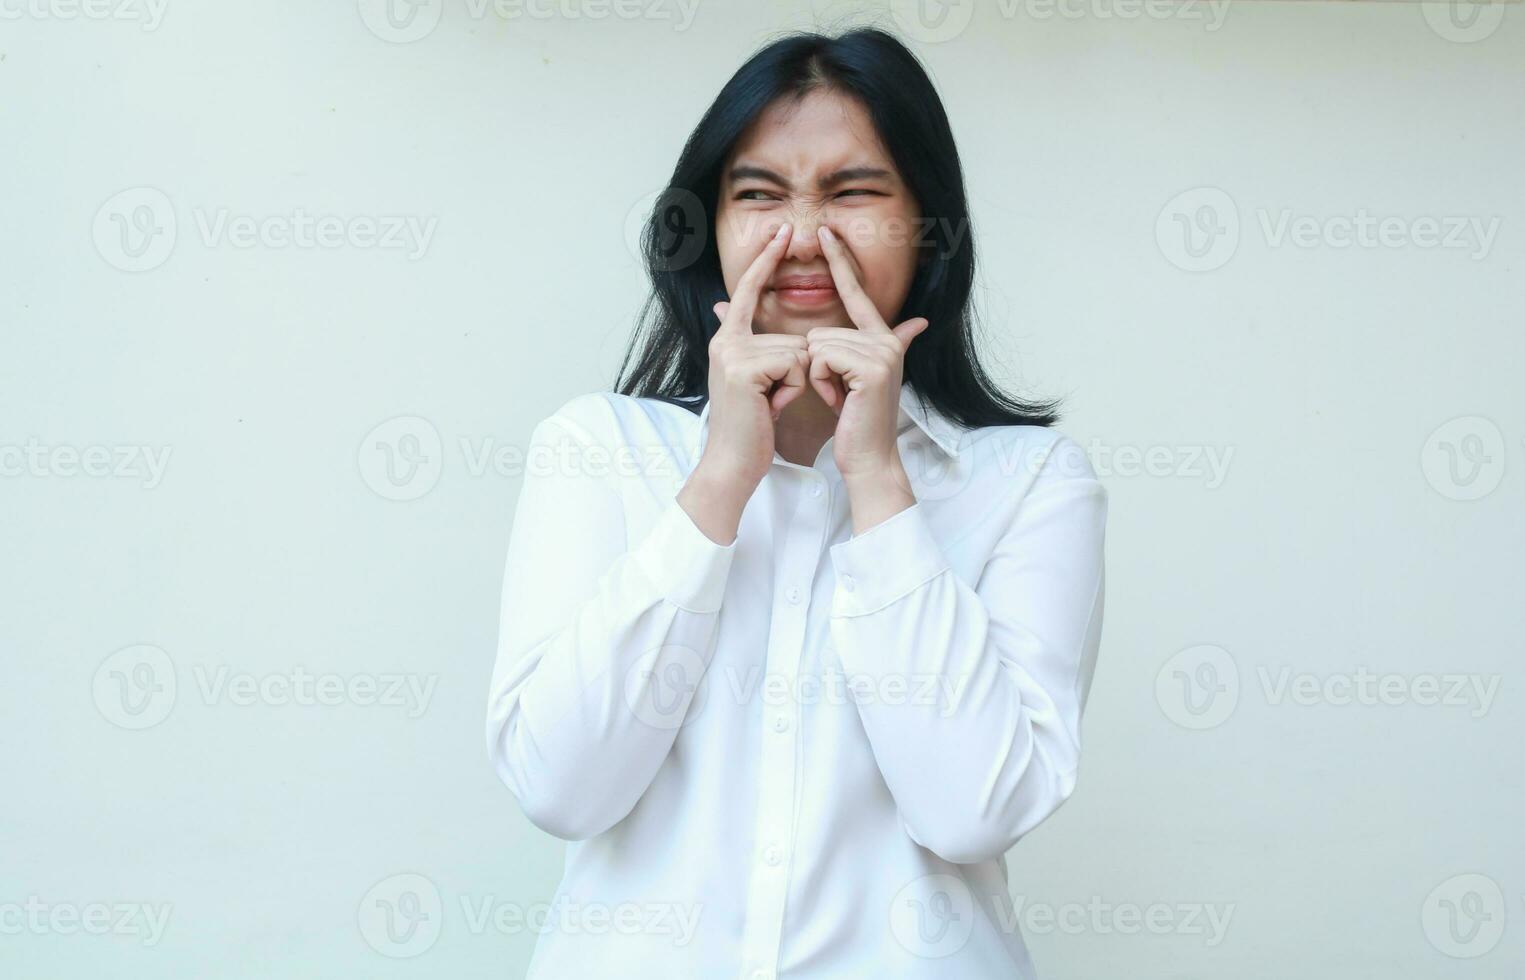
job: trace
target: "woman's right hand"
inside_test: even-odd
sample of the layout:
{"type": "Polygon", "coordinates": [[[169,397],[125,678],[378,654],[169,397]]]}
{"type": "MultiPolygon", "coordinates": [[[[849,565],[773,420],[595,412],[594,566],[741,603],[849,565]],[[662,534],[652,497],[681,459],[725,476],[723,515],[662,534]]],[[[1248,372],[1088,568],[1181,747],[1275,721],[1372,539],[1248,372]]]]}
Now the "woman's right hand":
{"type": "Polygon", "coordinates": [[[785,222],[740,278],[730,301],[716,303],[714,310],[721,323],[709,345],[709,407],[708,432],[700,459],[678,498],[706,535],[723,544],[734,540],[744,506],[771,466],[775,455],[774,422],[784,407],[806,390],[809,366],[808,341],[801,335],[753,333],[752,322],[757,305],[790,241],[792,226],[785,222]]]}
{"type": "Polygon", "coordinates": [[[766,475],[775,455],[774,424],[782,409],[806,390],[809,368],[808,341],[804,336],[753,332],[753,317],[762,293],[769,284],[780,258],[787,252],[793,227],[785,222],[740,278],[731,301],[717,303],[714,310],[722,322],[709,345],[709,413],[707,441],[698,466],[728,475],[751,491],[766,475]]]}

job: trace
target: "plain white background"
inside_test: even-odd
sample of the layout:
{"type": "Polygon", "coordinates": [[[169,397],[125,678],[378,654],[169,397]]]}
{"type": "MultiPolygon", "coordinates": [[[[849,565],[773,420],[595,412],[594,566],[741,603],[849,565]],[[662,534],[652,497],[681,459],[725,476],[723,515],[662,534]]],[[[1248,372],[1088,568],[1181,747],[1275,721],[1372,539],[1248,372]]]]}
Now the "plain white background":
{"type": "Polygon", "coordinates": [[[934,74],[964,155],[981,263],[979,298],[993,364],[1026,393],[1070,398],[1061,429],[1086,445],[1111,493],[1107,616],[1076,797],[1011,853],[1012,891],[1043,977],[1501,977],[1525,966],[1520,561],[1525,545],[1525,403],[1520,378],[1525,239],[1525,8],[1372,3],[960,5],[919,23],[904,8],[711,2],[594,20],[598,4],[475,11],[461,0],[388,22],[378,4],[232,2],[5,0],[0,25],[0,656],[0,974],[42,977],[518,977],[536,940],[522,917],[553,895],[562,847],[528,824],[487,766],[481,731],[505,545],[529,429],[568,397],[610,382],[646,285],[629,237],[700,113],[747,54],[783,28],[877,21],[904,35],[934,74]]]}

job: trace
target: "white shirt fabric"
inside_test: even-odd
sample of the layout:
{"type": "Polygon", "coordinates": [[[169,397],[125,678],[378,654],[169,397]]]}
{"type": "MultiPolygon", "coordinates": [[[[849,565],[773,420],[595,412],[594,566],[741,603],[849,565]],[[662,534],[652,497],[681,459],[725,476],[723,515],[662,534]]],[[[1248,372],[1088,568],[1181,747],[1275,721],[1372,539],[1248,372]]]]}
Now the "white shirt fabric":
{"type": "Polygon", "coordinates": [[[808,468],[776,457],[746,506],[736,540],[724,547],[703,534],[674,498],[702,452],[709,412],[605,391],[576,395],[534,428],[509,546],[486,729],[490,760],[533,824],[569,843],[563,879],[539,930],[529,978],[1029,978],[1035,975],[1009,898],[1005,852],[1067,800],[1076,785],[1081,716],[1095,666],[1103,615],[1106,494],[1080,445],[1051,427],[1001,426],[965,429],[923,404],[903,385],[898,445],[918,503],[853,537],[849,502],[828,441],[808,468]]]}

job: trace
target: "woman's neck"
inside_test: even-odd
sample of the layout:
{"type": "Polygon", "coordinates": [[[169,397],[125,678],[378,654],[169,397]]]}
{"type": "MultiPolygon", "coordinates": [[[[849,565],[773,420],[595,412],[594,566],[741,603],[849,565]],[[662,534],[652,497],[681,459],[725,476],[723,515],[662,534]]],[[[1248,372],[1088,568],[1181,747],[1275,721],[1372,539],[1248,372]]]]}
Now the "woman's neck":
{"type": "Polygon", "coordinates": [[[786,461],[809,467],[813,464],[821,448],[835,431],[837,416],[814,389],[807,385],[803,392],[787,405],[775,425],[775,449],[786,461]]]}

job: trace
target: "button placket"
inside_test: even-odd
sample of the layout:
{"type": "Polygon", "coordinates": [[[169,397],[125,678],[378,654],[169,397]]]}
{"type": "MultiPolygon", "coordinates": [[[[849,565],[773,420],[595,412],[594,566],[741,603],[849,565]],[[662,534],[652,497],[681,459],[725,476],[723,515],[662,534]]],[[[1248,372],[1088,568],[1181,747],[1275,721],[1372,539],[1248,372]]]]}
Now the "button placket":
{"type": "Polygon", "coordinates": [[[782,543],[775,574],[780,582],[798,583],[781,587],[785,602],[775,605],[770,628],[765,674],[759,690],[763,722],[768,728],[760,745],[760,779],[753,839],[756,843],[748,893],[747,915],[742,947],[746,965],[765,977],[775,975],[788,885],[797,781],[797,756],[798,672],[806,629],[808,588],[820,563],[829,507],[819,475],[810,475],[811,483],[800,489],[789,525],[775,538],[782,543]],[[774,700],[783,692],[783,704],[774,700]]]}

